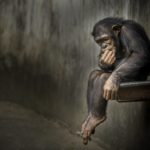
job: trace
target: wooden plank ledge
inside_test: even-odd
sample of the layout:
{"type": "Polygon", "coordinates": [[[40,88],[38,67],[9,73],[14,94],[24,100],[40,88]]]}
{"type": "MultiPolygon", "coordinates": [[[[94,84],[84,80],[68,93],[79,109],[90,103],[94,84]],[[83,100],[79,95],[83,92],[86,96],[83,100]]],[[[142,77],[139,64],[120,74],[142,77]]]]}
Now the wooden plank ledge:
{"type": "Polygon", "coordinates": [[[121,83],[120,86],[118,94],[118,97],[117,101],[120,102],[128,102],[143,101],[150,101],[150,80],[146,80],[148,81],[143,81],[131,82],[121,83]]]}

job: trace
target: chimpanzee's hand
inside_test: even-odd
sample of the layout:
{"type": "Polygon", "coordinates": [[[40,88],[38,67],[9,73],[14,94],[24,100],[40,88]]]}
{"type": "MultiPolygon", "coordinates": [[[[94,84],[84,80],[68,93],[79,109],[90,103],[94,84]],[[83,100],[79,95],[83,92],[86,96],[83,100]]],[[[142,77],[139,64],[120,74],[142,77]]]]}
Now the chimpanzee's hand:
{"type": "Polygon", "coordinates": [[[109,78],[105,83],[103,89],[103,97],[107,100],[114,100],[118,98],[118,95],[117,95],[119,87],[119,82],[117,81],[113,81],[113,80],[109,78]]]}
{"type": "Polygon", "coordinates": [[[114,48],[113,50],[105,50],[105,51],[102,55],[101,59],[100,60],[101,64],[105,64],[110,66],[110,65],[114,64],[114,63],[116,59],[115,52],[114,48]]]}

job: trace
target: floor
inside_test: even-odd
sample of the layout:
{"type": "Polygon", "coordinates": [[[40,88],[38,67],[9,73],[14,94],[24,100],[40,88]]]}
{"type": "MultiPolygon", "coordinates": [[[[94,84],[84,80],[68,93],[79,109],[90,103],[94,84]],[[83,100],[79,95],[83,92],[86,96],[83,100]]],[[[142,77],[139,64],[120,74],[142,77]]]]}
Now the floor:
{"type": "Polygon", "coordinates": [[[73,134],[62,124],[59,121],[49,120],[31,110],[27,109],[20,105],[14,103],[8,102],[0,102],[0,150],[94,150],[102,150],[98,144],[92,141],[87,146],[83,145],[81,139],[77,135],[73,134]]]}

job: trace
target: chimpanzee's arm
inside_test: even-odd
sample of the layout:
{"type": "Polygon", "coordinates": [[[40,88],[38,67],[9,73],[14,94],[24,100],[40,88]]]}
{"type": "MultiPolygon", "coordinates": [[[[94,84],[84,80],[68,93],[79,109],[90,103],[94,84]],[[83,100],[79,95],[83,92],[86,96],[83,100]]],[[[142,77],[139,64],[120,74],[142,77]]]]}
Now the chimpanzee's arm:
{"type": "Polygon", "coordinates": [[[149,46],[149,41],[146,39],[144,34],[142,35],[132,28],[128,27],[130,28],[125,27],[123,30],[122,28],[120,40],[122,41],[124,47],[130,55],[124,58],[112,73],[111,75],[105,83],[104,88],[103,97],[107,100],[112,99],[116,99],[117,95],[117,92],[119,88],[120,82],[127,81],[132,81],[137,79],[139,75],[143,73],[142,71],[148,63],[150,57],[149,54],[148,50],[149,46]]]}
{"type": "Polygon", "coordinates": [[[128,56],[122,60],[119,66],[115,69],[110,77],[111,79],[115,80],[115,79],[120,81],[120,82],[124,81],[128,81],[136,79],[136,77],[140,74],[142,74],[141,69],[145,67],[145,66],[148,62],[150,58],[148,57],[149,53],[149,41],[144,31],[144,30],[141,29],[139,34],[139,30],[138,30],[131,25],[128,25],[122,28],[122,29],[120,38],[125,48],[128,52],[129,53],[131,53],[132,54],[128,56]],[[142,31],[142,35],[141,33],[142,31]]]}
{"type": "Polygon", "coordinates": [[[127,81],[131,81],[136,80],[139,74],[142,74],[141,70],[142,70],[147,62],[146,63],[147,59],[145,56],[145,55],[139,53],[133,52],[128,58],[124,58],[121,63],[112,73],[105,83],[104,88],[103,96],[106,100],[113,99],[117,99],[117,93],[119,88],[120,82],[127,81]]]}
{"type": "Polygon", "coordinates": [[[119,83],[123,81],[128,81],[135,80],[140,73],[142,74],[142,72],[140,72],[143,67],[144,69],[144,65],[145,66],[147,62],[147,58],[144,53],[133,52],[128,58],[124,58],[121,62],[120,66],[117,67],[113,72],[110,77],[111,80],[115,82],[119,82],[119,83]]]}

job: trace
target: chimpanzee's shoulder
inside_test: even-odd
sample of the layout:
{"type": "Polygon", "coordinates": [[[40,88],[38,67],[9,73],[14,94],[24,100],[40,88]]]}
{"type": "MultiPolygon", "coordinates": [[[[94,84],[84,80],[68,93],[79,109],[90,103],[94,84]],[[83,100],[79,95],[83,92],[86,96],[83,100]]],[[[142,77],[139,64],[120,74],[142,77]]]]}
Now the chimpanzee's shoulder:
{"type": "Polygon", "coordinates": [[[144,30],[143,26],[136,22],[132,20],[124,20],[122,23],[122,25],[126,27],[126,28],[130,33],[134,33],[132,34],[136,36],[137,34],[139,36],[146,41],[149,42],[149,38],[147,34],[146,33],[145,28],[144,30]]]}
{"type": "Polygon", "coordinates": [[[122,25],[126,27],[130,30],[137,31],[135,32],[141,33],[145,33],[146,34],[145,30],[142,25],[141,25],[135,21],[131,20],[124,20],[122,23],[122,25]]]}

